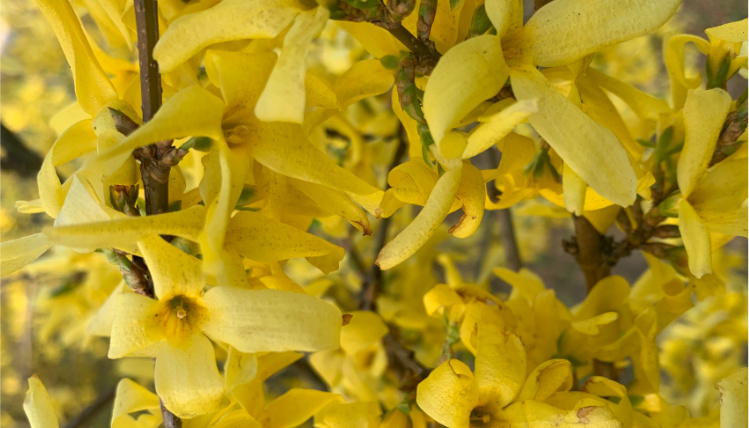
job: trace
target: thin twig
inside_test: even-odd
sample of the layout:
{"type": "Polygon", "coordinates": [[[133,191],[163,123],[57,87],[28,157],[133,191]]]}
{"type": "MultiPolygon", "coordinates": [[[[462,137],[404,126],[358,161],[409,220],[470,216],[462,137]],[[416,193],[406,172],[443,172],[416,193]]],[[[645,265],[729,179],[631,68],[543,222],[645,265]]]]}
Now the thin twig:
{"type": "Polygon", "coordinates": [[[113,400],[115,396],[116,388],[112,388],[101,395],[93,402],[67,423],[63,428],[75,428],[83,426],[93,416],[100,412],[107,403],[113,400]]]}
{"type": "MultiPolygon", "coordinates": [[[[362,271],[364,278],[362,286],[362,295],[360,301],[360,309],[373,311],[376,310],[376,300],[381,290],[383,281],[383,273],[379,266],[374,263],[368,271],[362,271]]],[[[397,147],[393,158],[388,168],[388,173],[400,164],[401,159],[405,155],[407,146],[406,142],[405,130],[401,125],[398,132],[397,147]]],[[[377,233],[377,240],[375,244],[375,255],[379,253],[385,245],[388,235],[388,231],[391,221],[390,217],[382,219],[380,223],[379,229],[377,233]]],[[[356,253],[353,245],[351,245],[353,257],[358,258],[359,262],[362,266],[360,257],[356,253]]],[[[386,182],[386,190],[389,187],[386,182]]]]}
{"type": "Polygon", "coordinates": [[[496,211],[499,222],[500,230],[500,240],[505,253],[505,258],[507,266],[512,270],[518,272],[522,267],[522,261],[521,259],[514,226],[512,213],[509,208],[496,211]]]}

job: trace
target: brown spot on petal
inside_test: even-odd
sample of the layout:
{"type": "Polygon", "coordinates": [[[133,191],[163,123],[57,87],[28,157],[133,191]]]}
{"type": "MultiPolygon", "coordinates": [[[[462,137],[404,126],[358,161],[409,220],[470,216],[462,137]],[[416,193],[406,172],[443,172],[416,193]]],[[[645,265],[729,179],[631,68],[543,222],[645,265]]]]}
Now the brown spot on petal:
{"type": "Polygon", "coordinates": [[[351,314],[342,314],[342,326],[344,326],[348,325],[353,317],[353,315],[351,314]]]}
{"type": "Polygon", "coordinates": [[[587,418],[588,415],[594,411],[596,407],[594,406],[590,406],[581,408],[577,411],[577,415],[579,419],[579,423],[587,424],[591,421],[587,418]]]}

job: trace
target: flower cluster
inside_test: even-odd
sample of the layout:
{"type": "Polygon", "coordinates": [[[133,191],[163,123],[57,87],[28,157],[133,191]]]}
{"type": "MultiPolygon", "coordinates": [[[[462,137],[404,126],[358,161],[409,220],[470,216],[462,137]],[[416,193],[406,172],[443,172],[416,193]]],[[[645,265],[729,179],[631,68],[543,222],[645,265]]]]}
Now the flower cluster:
{"type": "MultiPolygon", "coordinates": [[[[41,293],[35,309],[48,315],[41,331],[47,341],[66,323],[66,347],[108,338],[108,359],[154,363],[146,376],[127,376],[117,384],[111,421],[112,427],[295,427],[313,417],[317,427],[547,427],[662,427],[735,426],[746,413],[747,372],[737,347],[746,347],[746,289],[727,272],[723,246],[736,237],[747,237],[747,91],[733,97],[726,83],[746,78],[747,19],[705,30],[707,37],[659,32],[670,94],[667,100],[641,89],[656,79],[655,52],[647,48],[644,71],[629,70],[614,52],[661,29],[679,8],[681,0],[536,1],[538,8],[525,23],[522,0],[316,0],[161,0],[87,0],[82,2],[96,29],[86,27],[69,0],[35,0],[57,37],[72,74],[77,101],[56,115],[57,139],[46,154],[37,177],[39,199],[16,202],[20,213],[45,213],[51,224],[35,234],[2,243],[2,275],[71,272],[69,287],[41,293]],[[584,274],[587,296],[573,306],[559,287],[520,266],[509,208],[521,216],[573,220],[576,235],[563,244],[584,274]],[[633,252],[642,252],[648,267],[634,282],[610,273],[613,265],[633,252]],[[269,379],[286,368],[305,373],[314,382],[272,392],[269,379]],[[684,58],[688,42],[705,56],[705,73],[694,76],[684,58]],[[488,220],[504,215],[503,244],[492,242],[488,220]],[[685,355],[699,352],[698,371],[685,370],[685,355]],[[71,162],[76,169],[62,180],[56,168],[71,162]],[[508,294],[489,287],[497,278],[512,287],[508,294]],[[621,231],[616,239],[605,235],[613,226],[621,231]],[[100,48],[94,30],[109,47],[100,48]],[[708,392],[716,384],[722,399],[708,392]],[[139,50],[142,70],[132,59],[139,50]]],[[[24,407],[33,428],[59,426],[53,401],[38,377],[31,377],[24,407]]]]}

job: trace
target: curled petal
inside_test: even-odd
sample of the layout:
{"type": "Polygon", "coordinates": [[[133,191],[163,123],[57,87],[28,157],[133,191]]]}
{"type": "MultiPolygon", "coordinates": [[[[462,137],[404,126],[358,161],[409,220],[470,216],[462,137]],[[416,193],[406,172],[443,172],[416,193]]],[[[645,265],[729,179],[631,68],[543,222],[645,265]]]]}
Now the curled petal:
{"type": "Polygon", "coordinates": [[[443,363],[431,372],[429,376],[417,386],[416,402],[423,411],[438,422],[450,428],[468,428],[470,424],[469,420],[471,412],[479,402],[479,392],[469,367],[459,360],[452,359],[443,363]]]}
{"type": "Polygon", "coordinates": [[[525,100],[520,102],[515,103],[484,120],[478,119],[484,123],[476,128],[467,139],[467,144],[462,155],[463,159],[470,158],[490,148],[504,138],[519,124],[525,120],[532,113],[538,111],[537,100],[525,100]]]}
{"type": "Polygon", "coordinates": [[[118,383],[115,398],[112,414],[111,428],[127,428],[135,426],[139,427],[152,426],[158,426],[161,422],[161,415],[160,404],[158,396],[130,379],[125,378],[118,383]],[[146,414],[140,414],[137,419],[130,415],[130,413],[144,412],[144,411],[149,412],[146,414]],[[153,425],[146,425],[150,422],[153,425]]]}
{"type": "Polygon", "coordinates": [[[526,370],[526,353],[520,338],[512,333],[499,331],[486,324],[479,324],[476,355],[475,372],[476,383],[478,387],[481,403],[499,409],[504,407],[514,400],[524,385],[526,370]]]}
{"type": "Polygon", "coordinates": [[[747,424],[747,368],[741,368],[729,376],[721,380],[716,386],[720,393],[721,398],[720,425],[724,427],[733,426],[739,427],[747,424]]]}
{"type": "Polygon", "coordinates": [[[481,171],[469,162],[465,161],[463,167],[463,172],[458,190],[456,196],[460,201],[462,205],[463,214],[458,223],[448,230],[454,237],[463,238],[470,236],[477,230],[481,223],[484,212],[484,203],[486,196],[486,188],[481,171]]]}
{"type": "Polygon", "coordinates": [[[184,15],[177,19],[167,28],[154,49],[153,55],[163,73],[169,72],[209,45],[234,40],[276,37],[304,8],[299,2],[292,0],[256,0],[249,2],[242,0],[226,0],[208,9],[195,13],[184,15]],[[199,27],[201,31],[194,31],[199,27]]]}
{"type": "Polygon", "coordinates": [[[487,0],[485,3],[486,12],[489,18],[497,32],[497,36],[502,38],[506,35],[510,35],[522,28],[523,20],[523,4],[522,0],[487,0]]]}
{"type": "Polygon", "coordinates": [[[422,247],[437,229],[447,215],[454,200],[459,186],[462,173],[462,162],[458,168],[446,172],[438,181],[434,187],[424,208],[410,224],[398,235],[381,250],[375,262],[381,269],[386,270],[391,268],[405,260],[422,247]]]}

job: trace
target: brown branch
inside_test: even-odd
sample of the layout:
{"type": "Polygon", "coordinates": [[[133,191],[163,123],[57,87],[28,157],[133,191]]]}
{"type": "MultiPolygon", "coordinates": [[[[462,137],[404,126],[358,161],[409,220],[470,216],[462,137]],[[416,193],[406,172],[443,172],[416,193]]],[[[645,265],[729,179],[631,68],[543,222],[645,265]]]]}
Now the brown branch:
{"type": "MultiPolygon", "coordinates": [[[[360,301],[360,309],[374,311],[376,310],[376,300],[381,290],[383,282],[383,273],[379,266],[374,263],[367,272],[362,271],[364,278],[362,286],[362,295],[360,301]]],[[[388,173],[400,164],[401,160],[405,154],[407,145],[406,142],[405,130],[401,124],[398,132],[397,147],[393,158],[388,168],[388,173]]],[[[375,256],[379,253],[385,245],[388,235],[388,231],[391,221],[390,217],[382,219],[377,235],[377,240],[375,246],[375,256]]],[[[361,260],[358,255],[353,249],[353,245],[351,245],[353,256],[359,260],[359,264],[363,267],[361,260]]],[[[386,180],[385,190],[389,187],[386,180]]]]}
{"type": "MultiPolygon", "coordinates": [[[[595,228],[585,217],[573,215],[573,221],[576,234],[565,249],[574,255],[585,277],[587,294],[589,294],[598,282],[609,275],[612,267],[606,255],[610,253],[611,239],[599,233],[595,228]]],[[[619,376],[613,363],[593,359],[593,371],[595,375],[604,376],[610,379],[617,380],[619,376]]]]}
{"type": "Polygon", "coordinates": [[[534,10],[538,10],[544,6],[554,0],[534,0],[534,10]]]}
{"type": "MultiPolygon", "coordinates": [[[[159,74],[158,65],[153,57],[153,50],[158,40],[159,35],[158,24],[158,9],[157,0],[134,0],[138,41],[143,120],[144,123],[152,119],[160,107],[162,99],[161,79],[159,74]]],[[[152,215],[168,212],[168,186],[171,164],[162,162],[174,149],[169,141],[163,141],[136,151],[136,157],[141,162],[140,169],[145,193],[146,215],[152,215]]],[[[161,401],[161,410],[165,428],[181,428],[183,422],[163,405],[161,401]]],[[[149,279],[149,289],[153,289],[149,279]]],[[[134,262],[141,262],[134,257],[134,262]]]]}
{"type": "Polygon", "coordinates": [[[512,213],[509,208],[498,210],[497,213],[500,230],[500,240],[505,253],[505,258],[507,266],[512,270],[518,272],[522,267],[522,261],[521,259],[514,226],[512,213]]]}

